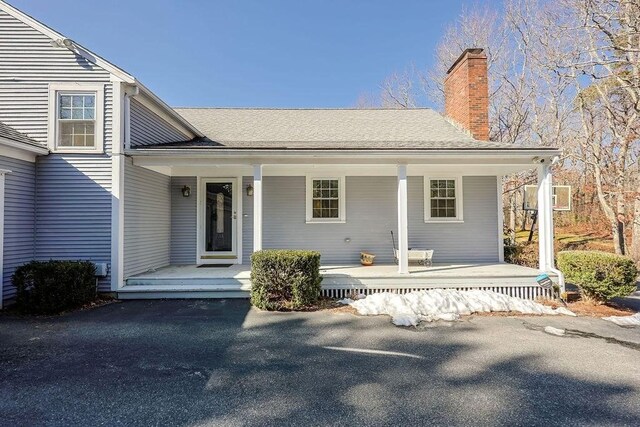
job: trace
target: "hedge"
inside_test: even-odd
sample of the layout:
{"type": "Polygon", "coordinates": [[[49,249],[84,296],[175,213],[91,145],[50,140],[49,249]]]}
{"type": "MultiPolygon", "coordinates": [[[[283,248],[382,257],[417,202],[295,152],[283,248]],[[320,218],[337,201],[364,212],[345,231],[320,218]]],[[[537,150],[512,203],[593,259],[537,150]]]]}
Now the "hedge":
{"type": "Polygon", "coordinates": [[[262,250],[252,254],[251,259],[251,303],[256,307],[267,310],[296,310],[315,303],[319,299],[321,290],[320,261],[320,253],[315,251],[297,250],[262,250]]]}
{"type": "Polygon", "coordinates": [[[18,267],[12,277],[12,281],[17,290],[16,304],[18,309],[24,312],[43,314],[52,314],[79,307],[96,299],[97,295],[95,272],[95,265],[89,261],[51,261],[44,262],[33,261],[18,267]]]}
{"type": "Polygon", "coordinates": [[[564,273],[566,281],[579,287],[584,298],[599,303],[605,302],[615,297],[624,297],[634,292],[637,286],[638,270],[633,260],[629,258],[611,253],[596,251],[566,251],[558,253],[558,268],[564,273]]]}

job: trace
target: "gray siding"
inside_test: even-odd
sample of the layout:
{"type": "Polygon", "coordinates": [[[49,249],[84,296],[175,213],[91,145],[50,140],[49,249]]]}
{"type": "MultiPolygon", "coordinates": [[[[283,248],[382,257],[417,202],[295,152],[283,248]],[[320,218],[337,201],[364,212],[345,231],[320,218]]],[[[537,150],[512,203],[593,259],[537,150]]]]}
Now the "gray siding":
{"type": "Polygon", "coordinates": [[[423,212],[423,177],[410,177],[408,185],[408,212],[409,246],[430,248],[435,249],[434,256],[434,262],[498,262],[498,222],[497,199],[497,184],[496,177],[491,176],[463,177],[463,184],[464,223],[447,224],[439,223],[425,223],[423,212]]]}
{"type": "MultiPolygon", "coordinates": [[[[56,48],[51,45],[51,39],[0,10],[0,107],[0,120],[35,139],[43,143],[47,143],[48,93],[48,83],[53,82],[85,82],[90,81],[109,82],[110,73],[88,62],[65,48],[56,48]]],[[[110,101],[106,101],[108,105],[104,110],[110,110],[110,101]]],[[[105,140],[105,145],[110,144],[110,138],[105,140]]]]}
{"type": "MultiPolygon", "coordinates": [[[[51,155],[37,158],[36,166],[37,178],[36,211],[36,258],[41,260],[54,259],[76,259],[91,260],[95,262],[110,262],[111,239],[111,162],[108,156],[101,157],[77,155],[51,155]]],[[[100,280],[100,289],[107,292],[110,288],[109,277],[100,280]]]]}
{"type": "MultiPolygon", "coordinates": [[[[263,243],[264,248],[294,248],[320,250],[324,263],[342,264],[359,262],[359,251],[369,251],[377,255],[376,261],[383,263],[393,262],[389,230],[397,230],[397,179],[393,177],[346,177],[346,194],[347,223],[341,224],[305,224],[305,177],[264,177],[263,243]]],[[[448,224],[424,223],[423,177],[410,177],[408,182],[409,198],[409,246],[435,249],[434,262],[498,262],[496,177],[463,177],[464,223],[448,224]]],[[[196,236],[192,231],[196,226],[196,198],[183,198],[178,191],[185,183],[195,189],[196,179],[192,178],[174,178],[172,185],[173,205],[172,264],[191,264],[196,256],[196,236]]],[[[243,262],[248,265],[252,251],[253,227],[253,199],[243,191],[243,262]]],[[[251,177],[243,177],[243,189],[252,182],[251,177]]]]}
{"type": "Polygon", "coordinates": [[[190,138],[176,129],[160,117],[151,111],[133,98],[130,105],[131,117],[130,128],[131,146],[142,146],[152,144],[171,142],[175,142],[189,140],[190,138]]]}
{"type": "MultiPolygon", "coordinates": [[[[36,165],[36,259],[88,259],[98,262],[110,262],[111,161],[113,88],[110,82],[110,74],[64,48],[53,47],[49,38],[5,13],[0,11],[0,120],[40,142],[47,143],[48,109],[48,84],[55,82],[105,82],[104,135],[105,154],[52,155],[38,158],[36,165]]],[[[100,279],[100,289],[106,291],[110,289],[110,278],[100,279]]]]}
{"type": "Polygon", "coordinates": [[[170,177],[150,170],[133,165],[131,159],[127,158],[125,162],[125,180],[127,184],[124,195],[124,277],[169,265],[170,261],[171,211],[171,194],[170,177]]]}
{"type": "Polygon", "coordinates": [[[197,181],[196,177],[173,177],[171,180],[171,264],[196,264],[196,256],[197,235],[196,231],[197,213],[197,181]],[[191,196],[187,198],[183,197],[181,189],[185,184],[191,188],[191,196]]]}
{"type": "Polygon", "coordinates": [[[35,207],[35,163],[0,156],[0,169],[7,169],[13,171],[5,176],[4,225],[4,247],[3,262],[4,266],[2,274],[3,286],[3,299],[7,300],[15,298],[15,288],[11,282],[11,277],[17,267],[34,259],[35,207]]]}
{"type": "Polygon", "coordinates": [[[323,263],[346,264],[359,262],[359,251],[367,251],[376,254],[376,261],[384,263],[392,262],[391,240],[389,231],[397,229],[397,181],[395,177],[346,177],[346,208],[347,222],[342,224],[306,224],[305,199],[305,177],[265,177],[263,187],[263,248],[276,248],[311,249],[321,251],[323,263]]]}

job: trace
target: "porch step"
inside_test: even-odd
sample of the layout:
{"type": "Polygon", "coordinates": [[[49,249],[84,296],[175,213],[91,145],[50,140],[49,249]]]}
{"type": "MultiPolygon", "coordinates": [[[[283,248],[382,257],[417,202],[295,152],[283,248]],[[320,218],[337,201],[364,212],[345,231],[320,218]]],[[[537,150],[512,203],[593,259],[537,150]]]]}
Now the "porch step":
{"type": "Polygon", "coordinates": [[[150,299],[193,298],[249,298],[250,294],[250,286],[233,284],[216,285],[208,284],[196,284],[192,282],[183,285],[171,283],[159,284],[155,283],[147,284],[135,284],[131,285],[128,281],[126,285],[117,292],[119,299],[150,299]]]}

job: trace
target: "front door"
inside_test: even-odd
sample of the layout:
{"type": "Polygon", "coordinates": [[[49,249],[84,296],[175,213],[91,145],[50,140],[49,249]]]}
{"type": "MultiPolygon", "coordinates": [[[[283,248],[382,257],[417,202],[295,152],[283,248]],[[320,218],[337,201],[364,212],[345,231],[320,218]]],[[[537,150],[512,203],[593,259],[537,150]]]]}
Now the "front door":
{"type": "Polygon", "coordinates": [[[200,214],[201,221],[200,232],[200,263],[237,263],[237,184],[236,179],[211,179],[202,179],[200,214]]]}

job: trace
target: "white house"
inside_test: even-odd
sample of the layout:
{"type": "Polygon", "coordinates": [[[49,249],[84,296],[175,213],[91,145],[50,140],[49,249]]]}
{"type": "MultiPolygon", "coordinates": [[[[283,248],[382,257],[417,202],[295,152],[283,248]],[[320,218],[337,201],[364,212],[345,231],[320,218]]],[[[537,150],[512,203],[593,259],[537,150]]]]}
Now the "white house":
{"type": "Polygon", "coordinates": [[[92,259],[100,268],[99,288],[123,298],[187,296],[244,296],[249,288],[250,253],[263,248],[312,248],[322,253],[325,293],[338,296],[352,290],[411,289],[445,286],[461,288],[489,288],[529,298],[541,293],[534,280],[539,271],[503,263],[502,175],[535,168],[539,171],[540,270],[553,272],[553,239],[550,165],[560,152],[556,148],[511,146],[488,141],[488,106],[486,58],[480,49],[468,49],[450,69],[446,81],[446,116],[429,109],[265,109],[171,108],[127,72],[0,0],[0,203],[4,203],[0,220],[0,256],[3,281],[1,302],[14,298],[15,291],[9,278],[18,265],[32,259],[92,259]],[[434,250],[432,267],[408,265],[409,247],[434,250]],[[376,254],[376,267],[358,266],[361,251],[376,254]],[[395,233],[400,262],[394,263],[390,230],[395,233]]]}

